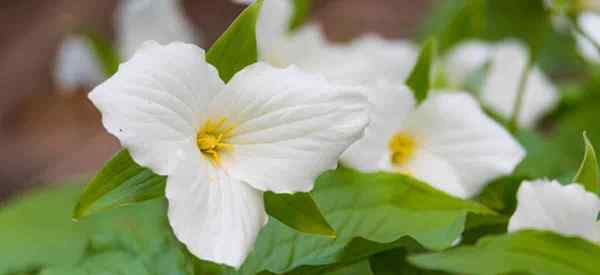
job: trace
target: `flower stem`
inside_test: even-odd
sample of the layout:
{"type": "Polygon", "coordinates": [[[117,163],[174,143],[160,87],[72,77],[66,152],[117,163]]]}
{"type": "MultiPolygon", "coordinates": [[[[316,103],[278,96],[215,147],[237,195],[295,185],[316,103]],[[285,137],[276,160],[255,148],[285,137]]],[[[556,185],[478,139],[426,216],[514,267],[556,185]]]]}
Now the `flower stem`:
{"type": "Polygon", "coordinates": [[[516,134],[518,127],[518,119],[522,109],[523,101],[527,83],[530,73],[533,61],[532,57],[529,57],[527,62],[523,70],[523,72],[519,81],[516,100],[515,101],[513,111],[511,117],[509,121],[508,128],[512,134],[516,134]]]}
{"type": "Polygon", "coordinates": [[[581,28],[581,26],[577,23],[573,17],[568,17],[568,22],[570,23],[571,27],[574,31],[576,34],[580,35],[591,43],[599,54],[600,54],[600,43],[597,41],[581,28]]]}

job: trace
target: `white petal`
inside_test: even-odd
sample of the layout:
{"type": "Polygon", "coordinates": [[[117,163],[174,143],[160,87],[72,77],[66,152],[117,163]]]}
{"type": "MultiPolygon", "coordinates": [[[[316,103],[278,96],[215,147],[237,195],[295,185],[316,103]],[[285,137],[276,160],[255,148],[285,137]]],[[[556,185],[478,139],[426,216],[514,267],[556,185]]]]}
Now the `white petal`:
{"type": "Polygon", "coordinates": [[[247,67],[236,74],[228,84],[225,92],[219,94],[209,107],[210,117],[224,117],[237,125],[229,142],[234,145],[233,153],[227,156],[223,161],[223,167],[228,170],[233,177],[247,182],[259,190],[279,192],[305,192],[312,189],[315,178],[326,170],[335,168],[340,154],[352,143],[362,136],[364,128],[368,121],[368,104],[366,99],[357,88],[344,87],[331,84],[323,78],[302,72],[296,68],[276,69],[264,63],[258,63],[247,67]]]}
{"type": "Polygon", "coordinates": [[[471,73],[482,67],[491,58],[493,47],[487,43],[481,41],[473,40],[474,41],[463,42],[449,52],[445,65],[445,71],[451,84],[460,87],[471,73]]]}
{"type": "MultiPolygon", "coordinates": [[[[582,30],[597,43],[600,43],[600,15],[590,12],[586,12],[579,15],[578,18],[578,23],[582,30]]],[[[578,48],[581,54],[587,59],[593,62],[600,62],[600,54],[596,48],[591,41],[579,34],[577,34],[576,39],[578,48]]]]}
{"type": "Polygon", "coordinates": [[[364,172],[371,172],[379,170],[379,161],[388,154],[388,144],[390,139],[400,128],[408,114],[414,110],[415,104],[415,100],[410,90],[404,85],[390,83],[384,80],[380,80],[373,86],[366,88],[367,95],[371,104],[370,123],[366,129],[364,137],[352,145],[342,156],[343,163],[364,172]]]}
{"type": "Polygon", "coordinates": [[[90,88],[102,82],[105,78],[102,68],[92,50],[89,42],[86,38],[79,36],[68,36],[63,42],[57,55],[55,70],[55,77],[56,83],[61,90],[67,91],[71,91],[81,87],[86,88],[90,88]]]}
{"type": "MultiPolygon", "coordinates": [[[[526,50],[522,45],[515,42],[504,42],[499,45],[494,55],[488,75],[482,89],[482,101],[491,108],[506,119],[509,119],[513,112],[517,98],[518,92],[518,87],[527,63],[528,55],[526,50]]],[[[542,115],[558,103],[558,94],[554,87],[538,68],[534,67],[530,73],[525,89],[525,93],[522,105],[521,113],[518,119],[518,126],[532,128],[542,115]]]]}
{"type": "Polygon", "coordinates": [[[257,20],[256,27],[256,33],[257,45],[259,49],[259,53],[266,53],[273,51],[273,47],[277,46],[277,44],[281,42],[280,40],[286,38],[293,9],[291,1],[285,0],[266,0],[262,3],[260,14],[257,20]]]}
{"type": "Polygon", "coordinates": [[[517,196],[518,203],[517,208],[510,220],[508,228],[510,232],[522,229],[531,229],[548,230],[567,235],[582,237],[591,241],[600,242],[597,238],[598,228],[596,224],[596,218],[600,209],[600,201],[596,195],[590,192],[586,192],[582,186],[578,184],[572,184],[564,186],[556,181],[540,180],[534,181],[524,181],[520,187],[517,196]]]}
{"type": "Polygon", "coordinates": [[[120,52],[123,58],[127,59],[132,56],[135,52],[145,41],[152,40],[164,44],[177,41],[191,43],[199,43],[199,36],[185,17],[183,12],[179,6],[180,2],[176,0],[121,0],[116,13],[117,37],[120,52]]]}
{"type": "Polygon", "coordinates": [[[124,147],[128,148],[134,160],[160,174],[166,175],[176,164],[178,150],[183,142],[196,138],[196,133],[202,121],[202,115],[213,96],[223,89],[224,85],[213,66],[205,62],[203,50],[191,44],[175,43],[163,46],[153,42],[147,44],[127,62],[122,64],[115,75],[94,89],[89,97],[101,112],[105,128],[119,139],[124,147]]]}
{"type": "MultiPolygon", "coordinates": [[[[416,111],[410,114],[404,126],[404,130],[415,138],[417,151],[423,151],[444,161],[452,168],[464,190],[462,194],[453,193],[456,189],[450,186],[440,189],[463,198],[472,196],[479,192],[487,182],[499,176],[511,173],[517,164],[521,161],[525,154],[523,149],[508,132],[493,120],[483,113],[478,104],[471,96],[465,93],[454,93],[432,95],[418,107],[416,111]]],[[[441,186],[445,183],[434,182],[432,186],[441,186]]],[[[415,171],[408,170],[419,178],[415,171]]]]}
{"type": "Polygon", "coordinates": [[[234,179],[227,175],[224,171],[215,169],[211,163],[203,157],[198,150],[187,152],[186,157],[167,180],[166,195],[169,205],[168,212],[169,222],[177,238],[186,245],[190,252],[201,259],[229,265],[238,268],[252,249],[260,229],[266,224],[268,218],[264,209],[262,193],[245,183],[234,179]]]}
{"type": "Polygon", "coordinates": [[[321,64],[325,63],[320,59],[329,56],[327,52],[331,49],[319,25],[313,24],[309,24],[290,34],[281,35],[278,39],[271,39],[267,40],[267,38],[276,36],[274,35],[269,36],[265,34],[260,34],[261,29],[257,26],[257,42],[259,46],[260,54],[260,59],[274,66],[284,68],[293,64],[298,66],[304,70],[310,72],[321,72],[321,64]]]}

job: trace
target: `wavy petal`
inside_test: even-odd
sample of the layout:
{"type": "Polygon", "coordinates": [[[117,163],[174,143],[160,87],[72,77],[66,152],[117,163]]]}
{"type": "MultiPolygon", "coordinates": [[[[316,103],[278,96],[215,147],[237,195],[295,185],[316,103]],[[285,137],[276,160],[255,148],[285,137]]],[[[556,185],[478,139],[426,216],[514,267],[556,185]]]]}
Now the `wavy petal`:
{"type": "Polygon", "coordinates": [[[160,174],[165,175],[172,170],[177,161],[177,157],[184,143],[196,137],[196,133],[208,103],[214,95],[223,89],[224,83],[220,80],[214,67],[205,62],[203,50],[191,44],[175,43],[163,46],[153,42],[147,44],[127,62],[122,64],[115,75],[94,89],[89,96],[97,108],[101,111],[105,128],[119,139],[124,147],[129,149],[134,160],[160,174]]]}
{"type": "MultiPolygon", "coordinates": [[[[261,7],[261,11],[256,24],[256,33],[257,45],[262,58],[264,54],[273,51],[273,49],[281,40],[286,38],[288,34],[289,23],[291,19],[293,9],[291,1],[285,0],[265,0],[261,7]]],[[[250,4],[254,1],[249,1],[245,4],[250,4]]],[[[238,3],[246,3],[241,1],[238,3]]]]}
{"type": "Polygon", "coordinates": [[[517,196],[518,203],[517,208],[510,220],[508,230],[513,231],[524,229],[531,229],[548,230],[566,235],[582,237],[591,241],[600,242],[600,229],[596,222],[596,218],[600,209],[600,201],[596,194],[585,191],[581,185],[577,184],[572,184],[564,186],[556,181],[542,180],[536,180],[534,181],[524,181],[520,187],[517,196]]]}
{"type": "Polygon", "coordinates": [[[348,149],[342,156],[342,162],[356,169],[366,172],[372,172],[380,169],[380,165],[379,161],[388,154],[388,144],[390,139],[401,127],[408,114],[414,110],[415,104],[415,100],[409,88],[404,85],[390,83],[381,79],[375,86],[367,88],[367,95],[371,104],[370,123],[365,131],[365,135],[360,140],[353,144],[348,149]]]}
{"type": "Polygon", "coordinates": [[[264,63],[258,63],[247,67],[234,76],[228,85],[225,92],[219,94],[209,107],[210,117],[225,117],[236,126],[229,141],[234,145],[233,152],[224,158],[223,165],[233,177],[245,181],[260,190],[286,193],[311,190],[316,177],[326,170],[335,168],[340,154],[352,143],[361,137],[368,120],[368,102],[359,89],[334,85],[328,82],[324,78],[302,72],[296,68],[276,69],[264,63]]]}
{"type": "MultiPolygon", "coordinates": [[[[404,131],[413,135],[416,141],[418,151],[422,150],[444,161],[453,168],[465,192],[461,194],[454,194],[464,198],[472,196],[479,192],[486,183],[499,176],[511,173],[517,164],[521,161],[525,154],[524,150],[508,132],[493,120],[483,113],[478,104],[471,96],[465,93],[442,94],[430,95],[431,96],[418,107],[416,111],[409,115],[404,126],[404,131]]],[[[453,189],[440,188],[451,193],[453,189]]],[[[431,183],[435,186],[442,185],[437,183],[431,183]]]]}
{"type": "Polygon", "coordinates": [[[221,170],[215,169],[211,163],[203,157],[199,150],[187,152],[186,157],[167,180],[166,195],[169,205],[168,212],[169,222],[177,238],[186,245],[189,251],[201,259],[229,265],[238,268],[253,248],[256,239],[261,228],[266,224],[268,217],[264,208],[262,193],[243,182],[234,179],[221,170]]]}

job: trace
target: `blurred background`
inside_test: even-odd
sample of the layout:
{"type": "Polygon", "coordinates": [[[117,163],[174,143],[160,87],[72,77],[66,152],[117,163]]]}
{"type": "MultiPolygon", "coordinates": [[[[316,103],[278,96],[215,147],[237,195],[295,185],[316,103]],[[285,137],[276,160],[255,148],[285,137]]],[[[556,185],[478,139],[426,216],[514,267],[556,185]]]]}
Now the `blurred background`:
{"type": "MultiPolygon", "coordinates": [[[[68,178],[91,175],[119,148],[118,141],[103,130],[99,114],[86,97],[90,87],[61,87],[56,82],[54,72],[61,45],[70,34],[81,29],[90,30],[109,41],[115,41],[115,16],[119,0],[59,0],[53,1],[19,0],[20,1],[0,1],[0,122],[0,202],[37,185],[63,181],[68,178]]],[[[329,39],[337,41],[345,41],[367,32],[377,32],[389,38],[414,37],[422,21],[431,11],[432,3],[428,1],[390,0],[317,0],[312,4],[311,19],[321,23],[329,39]]],[[[206,48],[225,30],[228,25],[244,7],[227,0],[185,0],[180,2],[184,15],[197,31],[201,45],[206,48]]]]}

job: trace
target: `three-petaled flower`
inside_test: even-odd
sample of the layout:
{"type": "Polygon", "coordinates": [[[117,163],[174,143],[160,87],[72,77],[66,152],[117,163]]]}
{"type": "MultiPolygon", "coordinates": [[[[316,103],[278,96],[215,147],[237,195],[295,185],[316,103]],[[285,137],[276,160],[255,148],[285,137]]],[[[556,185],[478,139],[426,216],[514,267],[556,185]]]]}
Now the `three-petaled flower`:
{"type": "Polygon", "coordinates": [[[260,230],[267,220],[262,197],[264,190],[279,193],[306,192],[312,189],[315,178],[325,170],[335,168],[340,154],[352,143],[361,137],[368,120],[368,102],[359,89],[331,84],[322,77],[305,73],[293,67],[278,69],[263,63],[253,64],[239,71],[226,85],[219,77],[216,69],[205,61],[203,50],[191,44],[174,43],[163,46],[149,41],[130,60],[119,67],[119,71],[90,94],[90,98],[102,113],[104,125],[130,152],[135,161],[159,174],[167,176],[166,195],[169,205],[168,216],[175,235],[199,258],[239,267],[251,249],[260,230]]]}

